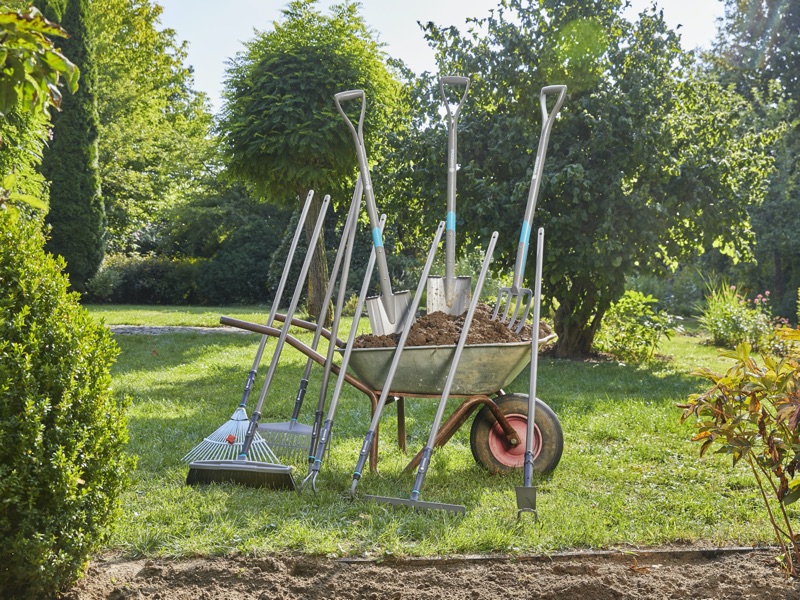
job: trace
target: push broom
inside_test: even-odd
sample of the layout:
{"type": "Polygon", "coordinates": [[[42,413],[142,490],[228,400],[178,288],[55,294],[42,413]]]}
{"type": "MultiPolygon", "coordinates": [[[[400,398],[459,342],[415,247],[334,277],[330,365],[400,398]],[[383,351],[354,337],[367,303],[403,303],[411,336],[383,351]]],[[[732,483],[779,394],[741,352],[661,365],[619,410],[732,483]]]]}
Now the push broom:
{"type": "MultiPolygon", "coordinates": [[[[182,460],[187,463],[200,460],[229,460],[239,455],[248,427],[249,420],[245,410],[269,336],[263,334],[252,367],[248,375],[241,401],[230,419],[185,455],[182,460]]],[[[266,325],[271,326],[279,306],[303,226],[310,208],[313,195],[313,189],[308,194],[299,218],[268,318],[266,325]]],[[[250,450],[262,459],[270,461],[278,460],[263,439],[257,435],[250,450]]]]}
{"type": "Polygon", "coordinates": [[[254,445],[262,409],[277,368],[281,353],[298,303],[314,252],[314,246],[322,228],[331,197],[326,196],[323,202],[296,285],[261,391],[255,408],[250,419],[242,447],[236,459],[214,460],[196,460],[190,463],[186,481],[187,484],[231,482],[254,487],[267,487],[277,489],[295,489],[295,484],[292,474],[292,467],[280,464],[265,441],[254,445]]]}

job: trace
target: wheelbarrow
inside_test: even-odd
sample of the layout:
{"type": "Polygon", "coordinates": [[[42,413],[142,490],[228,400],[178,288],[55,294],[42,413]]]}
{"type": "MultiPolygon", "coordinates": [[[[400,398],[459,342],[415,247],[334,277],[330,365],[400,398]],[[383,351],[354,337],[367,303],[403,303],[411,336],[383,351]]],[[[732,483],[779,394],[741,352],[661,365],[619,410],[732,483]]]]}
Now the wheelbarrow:
{"type": "MultiPolygon", "coordinates": [[[[441,426],[436,439],[436,447],[444,446],[477,409],[481,407],[473,422],[470,435],[471,451],[476,462],[491,472],[510,471],[523,468],[528,408],[527,395],[506,393],[503,388],[513,381],[531,360],[531,345],[529,341],[507,343],[471,345],[464,348],[449,397],[462,399],[461,403],[441,426]]],[[[393,382],[391,393],[397,408],[399,448],[406,452],[405,398],[438,398],[442,391],[444,380],[456,346],[422,346],[405,348],[393,382]]],[[[353,348],[345,381],[370,399],[372,411],[376,409],[378,400],[394,348],[353,348]]],[[[550,472],[557,466],[563,450],[563,433],[557,416],[545,403],[537,399],[535,417],[534,452],[537,472],[550,472]]],[[[265,335],[278,336],[281,329],[223,316],[219,323],[265,335]]],[[[326,358],[290,334],[285,342],[324,367],[326,358]]],[[[373,472],[378,469],[378,434],[377,430],[370,452],[369,466],[373,472]]],[[[291,325],[313,332],[317,324],[294,318],[291,325]]],[[[410,472],[418,466],[422,455],[420,450],[404,468],[410,472]]],[[[540,339],[540,344],[546,343],[556,336],[552,334],[540,339]]],[[[337,338],[334,342],[339,349],[344,349],[345,342],[337,338]]],[[[286,316],[277,314],[275,320],[282,323],[286,316]]],[[[322,335],[330,340],[330,331],[323,329],[322,335]]],[[[338,376],[339,368],[335,364],[331,370],[338,376]]]]}
{"type": "MultiPolygon", "coordinates": [[[[475,461],[491,472],[505,471],[523,468],[528,408],[527,394],[507,394],[503,388],[512,382],[531,361],[531,343],[526,341],[507,343],[471,345],[464,347],[449,397],[464,399],[439,429],[436,441],[436,447],[444,446],[478,408],[482,407],[473,421],[470,436],[470,446],[475,461]]],[[[390,393],[396,400],[398,416],[398,442],[404,452],[406,448],[404,399],[408,397],[421,398],[438,398],[443,391],[444,377],[452,361],[456,346],[422,346],[405,348],[394,376],[390,393]]],[[[551,472],[560,460],[563,449],[563,435],[558,417],[545,403],[538,399],[535,415],[534,452],[537,472],[551,472]]],[[[352,350],[349,367],[356,379],[376,394],[380,394],[380,387],[385,380],[394,348],[357,348],[352,350]]],[[[406,471],[417,468],[422,456],[421,450],[405,467],[406,471]]],[[[555,338],[554,333],[540,339],[541,345],[555,338]]]]}

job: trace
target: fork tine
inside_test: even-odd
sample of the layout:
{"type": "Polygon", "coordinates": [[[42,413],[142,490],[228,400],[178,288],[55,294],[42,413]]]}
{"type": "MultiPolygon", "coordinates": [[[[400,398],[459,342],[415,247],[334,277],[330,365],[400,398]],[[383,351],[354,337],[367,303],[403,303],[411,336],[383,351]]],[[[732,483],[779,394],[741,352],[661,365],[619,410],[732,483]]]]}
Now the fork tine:
{"type": "Polygon", "coordinates": [[[521,290],[522,294],[520,297],[520,302],[523,302],[522,298],[524,295],[524,308],[523,313],[516,325],[515,332],[519,334],[522,330],[527,320],[530,311],[532,299],[532,291],[528,289],[521,290]]]}

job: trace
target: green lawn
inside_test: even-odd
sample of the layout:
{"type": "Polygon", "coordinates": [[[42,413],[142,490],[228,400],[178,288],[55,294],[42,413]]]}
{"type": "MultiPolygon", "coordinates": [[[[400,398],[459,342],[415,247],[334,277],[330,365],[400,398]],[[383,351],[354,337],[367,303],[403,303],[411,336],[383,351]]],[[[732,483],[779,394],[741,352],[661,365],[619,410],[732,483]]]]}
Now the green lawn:
{"type": "MultiPolygon", "coordinates": [[[[691,427],[678,425],[680,410],[675,407],[702,384],[688,373],[697,365],[725,368],[715,349],[701,344],[702,337],[677,336],[661,348],[671,358],[646,369],[615,363],[540,359],[539,396],[558,414],[566,437],[562,462],[550,476],[538,479],[538,525],[528,515],[517,521],[514,487],[521,484],[521,475],[489,475],[474,462],[469,447],[469,422],[443,449],[436,451],[421,497],[426,500],[466,505],[466,516],[440,512],[417,513],[405,508],[349,499],[348,490],[360,446],[369,423],[369,400],[353,388],[346,387],[338,412],[331,455],[322,468],[318,493],[262,490],[228,485],[189,487],[184,484],[187,468],[180,458],[230,417],[238,402],[259,341],[259,335],[177,333],[157,336],[118,335],[121,354],[113,372],[116,392],[132,396],[129,451],[139,459],[132,483],[123,500],[124,515],[110,545],[132,555],[173,556],[294,551],[331,556],[426,555],[493,552],[548,552],[571,548],[604,548],[694,542],[709,544],[771,544],[772,532],[751,477],[743,468],[732,469],[729,460],[713,455],[700,460],[691,427]]],[[[388,405],[381,425],[380,474],[366,472],[359,485],[359,493],[409,497],[414,475],[401,472],[407,461],[424,443],[436,409],[436,400],[407,399],[408,457],[395,446],[397,420],[394,405],[388,405]]],[[[223,314],[264,322],[264,309],[146,309],[91,306],[91,312],[109,323],[187,324],[212,325],[223,314]]],[[[261,422],[287,421],[305,362],[299,351],[285,349],[261,422]]],[[[316,367],[300,422],[310,423],[317,400],[320,368],[316,367]]],[[[525,370],[507,391],[526,391],[528,374],[525,370]]],[[[260,373],[264,375],[274,345],[270,343],[260,373]]],[[[294,332],[310,344],[310,335],[294,332]]]]}

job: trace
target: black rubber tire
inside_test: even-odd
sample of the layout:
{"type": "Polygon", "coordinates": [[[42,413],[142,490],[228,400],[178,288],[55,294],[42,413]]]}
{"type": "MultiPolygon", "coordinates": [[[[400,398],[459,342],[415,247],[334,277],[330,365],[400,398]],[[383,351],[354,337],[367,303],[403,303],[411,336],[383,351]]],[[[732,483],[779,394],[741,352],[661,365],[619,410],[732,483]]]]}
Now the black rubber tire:
{"type": "MultiPolygon", "coordinates": [[[[525,447],[525,429],[527,425],[528,403],[528,396],[523,394],[507,394],[493,399],[505,416],[510,418],[521,437],[521,446],[515,448],[509,445],[489,407],[484,406],[474,418],[470,435],[470,446],[476,462],[491,472],[513,471],[522,469],[525,447]]],[[[555,469],[560,461],[563,450],[563,433],[559,420],[551,408],[537,398],[535,412],[535,426],[538,434],[534,438],[534,471],[538,473],[547,473],[555,469]]]]}

